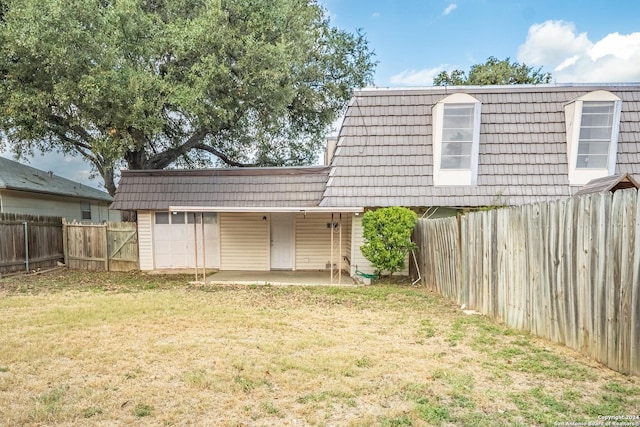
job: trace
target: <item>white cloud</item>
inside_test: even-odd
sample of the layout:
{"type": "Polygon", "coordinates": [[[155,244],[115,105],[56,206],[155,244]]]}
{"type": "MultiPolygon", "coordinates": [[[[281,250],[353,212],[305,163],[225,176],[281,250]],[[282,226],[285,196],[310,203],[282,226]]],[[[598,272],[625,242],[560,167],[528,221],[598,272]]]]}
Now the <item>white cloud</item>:
{"type": "Polygon", "coordinates": [[[640,33],[634,33],[623,35],[616,33],[609,34],[595,43],[588,38],[587,33],[577,33],[574,23],[560,21],[547,21],[541,24],[535,24],[530,27],[526,40],[518,49],[518,60],[532,66],[543,66],[544,70],[552,72],[554,81],[561,83],[580,83],[621,82],[640,81],[640,33]]]}
{"type": "Polygon", "coordinates": [[[406,70],[399,74],[391,76],[390,81],[392,84],[402,86],[432,86],[434,77],[446,68],[446,65],[440,65],[440,66],[433,68],[418,70],[406,70]]]}
{"type": "Polygon", "coordinates": [[[376,18],[380,16],[380,12],[374,12],[372,15],[373,18],[376,18]]]}
{"type": "Polygon", "coordinates": [[[445,16],[449,14],[457,8],[457,4],[454,3],[450,5],[443,11],[443,15],[445,15],[445,16]]]}
{"type": "Polygon", "coordinates": [[[571,56],[585,51],[591,48],[592,44],[589,40],[586,33],[576,34],[574,23],[569,23],[562,21],[547,21],[541,24],[535,24],[530,27],[528,33],[525,43],[519,47],[518,54],[518,59],[527,64],[543,65],[546,67],[554,68],[571,56]]]}

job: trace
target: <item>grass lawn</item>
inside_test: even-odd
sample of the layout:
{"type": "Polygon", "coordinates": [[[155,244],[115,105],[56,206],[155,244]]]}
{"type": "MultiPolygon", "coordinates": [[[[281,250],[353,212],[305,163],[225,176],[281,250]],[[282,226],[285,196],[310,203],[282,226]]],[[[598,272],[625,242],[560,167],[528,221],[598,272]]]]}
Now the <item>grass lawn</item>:
{"type": "Polygon", "coordinates": [[[137,273],[88,273],[63,270],[42,275],[0,279],[0,425],[104,425],[335,426],[402,426],[451,425],[460,426],[551,425],[562,422],[600,422],[604,416],[640,416],[640,378],[620,375],[563,347],[505,327],[478,315],[465,315],[457,306],[424,289],[393,284],[352,287],[194,286],[186,284],[191,277],[154,276],[137,273]]]}

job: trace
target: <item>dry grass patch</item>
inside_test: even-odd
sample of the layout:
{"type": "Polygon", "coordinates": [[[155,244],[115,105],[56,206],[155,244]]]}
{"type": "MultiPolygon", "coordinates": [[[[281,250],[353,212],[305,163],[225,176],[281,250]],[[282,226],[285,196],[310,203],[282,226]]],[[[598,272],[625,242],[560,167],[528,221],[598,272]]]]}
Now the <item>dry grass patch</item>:
{"type": "Polygon", "coordinates": [[[640,413],[640,385],[637,378],[621,376],[565,348],[498,325],[481,316],[466,316],[456,307],[424,289],[395,285],[355,287],[188,286],[186,277],[164,277],[133,274],[62,272],[34,277],[0,279],[0,346],[0,418],[6,425],[217,425],[226,426],[249,425],[417,426],[428,425],[549,425],[564,421],[597,421],[601,415],[631,415],[640,413]]]}

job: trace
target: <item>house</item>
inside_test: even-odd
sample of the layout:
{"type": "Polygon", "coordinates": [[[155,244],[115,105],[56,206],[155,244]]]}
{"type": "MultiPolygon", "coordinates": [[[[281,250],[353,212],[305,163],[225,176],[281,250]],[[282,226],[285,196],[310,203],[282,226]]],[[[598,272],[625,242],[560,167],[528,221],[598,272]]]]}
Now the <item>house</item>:
{"type": "Polygon", "coordinates": [[[88,222],[120,221],[120,212],[108,210],[113,198],[109,194],[93,188],[55,175],[51,172],[47,172],[4,158],[0,156],[0,213],[9,213],[54,216],[60,216],[65,218],[69,221],[88,222]]]}
{"type": "Polygon", "coordinates": [[[358,249],[362,243],[361,213],[368,209],[395,205],[411,207],[431,217],[453,215],[461,209],[497,205],[516,205],[572,196],[592,180],[617,175],[640,175],[640,85],[550,85],[528,86],[440,87],[408,89],[364,89],[356,92],[350,102],[337,140],[328,145],[328,167],[245,169],[216,169],[200,171],[124,171],[112,208],[138,210],[141,269],[174,268],[197,265],[197,254],[210,267],[224,269],[344,269],[354,275],[373,271],[358,249]]]}
{"type": "Polygon", "coordinates": [[[318,206],[326,185],[330,169],[326,167],[285,167],[281,168],[238,168],[190,170],[124,171],[112,208],[137,211],[140,266],[141,270],[178,269],[200,267],[224,270],[337,270],[348,269],[351,250],[351,216],[364,210],[360,207],[325,208],[318,206]]]}

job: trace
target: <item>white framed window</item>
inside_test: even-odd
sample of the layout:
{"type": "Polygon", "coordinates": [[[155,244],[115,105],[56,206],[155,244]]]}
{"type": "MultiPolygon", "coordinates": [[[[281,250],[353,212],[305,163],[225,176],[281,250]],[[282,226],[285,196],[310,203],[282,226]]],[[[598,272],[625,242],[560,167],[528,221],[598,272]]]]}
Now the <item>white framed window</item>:
{"type": "Polygon", "coordinates": [[[594,179],[615,174],[616,157],[621,107],[621,99],[608,91],[593,91],[571,102],[565,106],[565,115],[567,130],[567,139],[569,179],[570,185],[583,185],[594,179]]]}
{"type": "Polygon", "coordinates": [[[91,211],[91,204],[88,202],[81,202],[80,205],[81,215],[81,219],[84,220],[89,220],[89,222],[92,218],[91,211]]]}
{"type": "Polygon", "coordinates": [[[477,184],[477,177],[481,104],[479,100],[467,94],[457,93],[449,96],[437,103],[432,109],[433,129],[433,143],[434,165],[433,177],[434,185],[440,186],[455,185],[464,185],[469,186],[477,184]]]}

